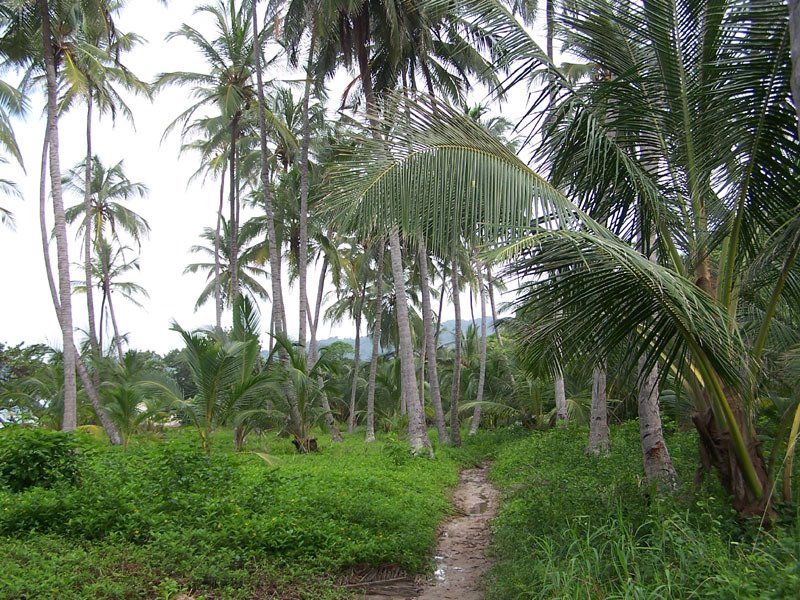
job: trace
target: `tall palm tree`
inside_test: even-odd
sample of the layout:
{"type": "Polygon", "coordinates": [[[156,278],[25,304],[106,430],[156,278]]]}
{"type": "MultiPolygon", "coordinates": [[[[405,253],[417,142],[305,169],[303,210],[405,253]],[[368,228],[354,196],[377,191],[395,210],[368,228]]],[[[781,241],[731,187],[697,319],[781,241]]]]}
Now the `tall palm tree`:
{"type": "MultiPolygon", "coordinates": [[[[56,3],[51,7],[49,0],[27,0],[12,6],[2,6],[4,29],[0,41],[0,51],[7,62],[26,70],[25,81],[30,81],[37,70],[43,70],[45,75],[47,125],[43,151],[42,190],[45,189],[45,163],[49,164],[49,170],[54,218],[54,235],[57,249],[58,289],[52,279],[48,256],[47,270],[52,298],[62,332],[65,391],[63,429],[72,431],[76,425],[76,367],[84,379],[85,369],[82,364],[77,364],[77,353],[74,345],[68,246],[61,181],[59,137],[59,71],[65,59],[75,51],[93,51],[81,34],[90,29],[100,29],[111,26],[113,13],[121,7],[121,3],[110,4],[101,0],[84,0],[76,7],[56,3]]],[[[104,419],[99,401],[91,389],[90,396],[113,441],[118,441],[119,436],[113,434],[113,423],[104,419]]]]}
{"type": "Polygon", "coordinates": [[[173,85],[188,86],[197,100],[179,115],[165,131],[165,135],[180,125],[184,136],[191,133],[195,115],[200,111],[212,107],[220,113],[229,136],[227,166],[229,170],[229,226],[231,231],[229,256],[234,262],[231,271],[234,297],[239,293],[237,260],[239,253],[235,245],[238,241],[240,180],[239,163],[239,140],[243,132],[245,113],[256,99],[256,93],[253,87],[254,63],[254,52],[257,46],[251,33],[251,13],[248,5],[237,6],[235,0],[219,0],[214,4],[201,5],[194,12],[213,18],[216,38],[208,39],[195,27],[184,23],[177,31],[169,34],[168,39],[182,38],[192,44],[203,56],[207,63],[208,72],[179,72],[163,73],[158,76],[155,83],[156,89],[173,85]]]}

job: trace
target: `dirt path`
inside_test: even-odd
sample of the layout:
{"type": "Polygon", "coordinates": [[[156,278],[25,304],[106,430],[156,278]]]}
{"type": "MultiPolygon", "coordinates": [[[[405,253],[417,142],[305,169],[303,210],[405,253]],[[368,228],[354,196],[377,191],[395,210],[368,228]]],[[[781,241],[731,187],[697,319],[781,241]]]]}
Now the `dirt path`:
{"type": "Polygon", "coordinates": [[[460,482],[454,493],[454,498],[457,514],[445,523],[441,529],[435,557],[437,568],[432,578],[428,581],[416,582],[399,580],[381,587],[372,588],[364,595],[365,600],[483,600],[482,580],[490,565],[485,553],[491,539],[488,523],[495,515],[499,501],[499,492],[488,480],[488,466],[466,470],[461,473],[460,482]]]}

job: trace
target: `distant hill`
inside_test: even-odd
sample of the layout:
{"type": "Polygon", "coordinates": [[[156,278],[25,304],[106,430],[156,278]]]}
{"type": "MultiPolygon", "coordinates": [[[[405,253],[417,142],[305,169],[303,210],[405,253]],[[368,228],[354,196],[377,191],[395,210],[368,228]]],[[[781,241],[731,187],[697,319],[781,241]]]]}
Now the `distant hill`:
{"type": "MultiPolygon", "coordinates": [[[[442,328],[439,338],[439,346],[452,346],[455,339],[454,333],[455,321],[450,320],[442,323],[442,328]]],[[[361,360],[364,361],[371,359],[372,344],[372,340],[370,336],[363,336],[361,339],[361,345],[360,350],[361,360]]],[[[331,337],[325,339],[319,340],[319,347],[322,348],[337,342],[345,342],[354,348],[355,342],[355,338],[350,338],[331,337]]],[[[466,319],[461,322],[464,330],[472,324],[471,319],[466,319]]],[[[490,334],[493,332],[493,323],[491,317],[488,320],[488,330],[490,334]]],[[[475,325],[480,326],[479,320],[475,325]]]]}

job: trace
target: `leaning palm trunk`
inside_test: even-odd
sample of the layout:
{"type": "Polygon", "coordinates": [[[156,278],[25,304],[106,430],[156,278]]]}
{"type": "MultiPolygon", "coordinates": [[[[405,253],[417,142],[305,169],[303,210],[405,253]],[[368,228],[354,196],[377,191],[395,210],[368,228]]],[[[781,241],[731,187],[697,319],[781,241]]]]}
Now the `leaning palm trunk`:
{"type": "Polygon", "coordinates": [[[92,121],[93,103],[91,95],[88,96],[87,103],[86,150],[84,186],[84,209],[85,215],[84,228],[84,265],[87,308],[89,341],[93,355],[100,357],[100,350],[97,337],[93,295],[92,268],[92,218],[91,195],[92,171],[92,132],[91,125],[92,121]]]}
{"type": "Polygon", "coordinates": [[[64,404],[63,427],[64,431],[73,431],[77,425],[76,355],[73,340],[73,328],[71,298],[71,282],[70,278],[66,223],[63,204],[59,149],[58,120],[58,88],[54,48],[49,19],[50,15],[48,0],[40,0],[47,94],[47,114],[49,149],[49,169],[53,202],[54,222],[54,234],[56,238],[60,319],[63,342],[64,390],[64,404]]]}
{"type": "Polygon", "coordinates": [[[395,286],[396,309],[399,337],[399,348],[401,371],[401,396],[406,406],[408,416],[409,442],[412,453],[417,454],[425,451],[432,456],[433,452],[427,435],[422,408],[418,400],[418,389],[415,370],[410,326],[400,243],[399,231],[397,227],[391,227],[389,236],[391,264],[395,286]]]}
{"type": "Polygon", "coordinates": [[[376,270],[377,275],[374,317],[374,325],[372,333],[372,349],[368,381],[367,396],[367,429],[365,438],[367,442],[375,442],[375,393],[381,330],[383,290],[383,269],[385,246],[385,242],[382,238],[378,241],[380,245],[378,255],[376,270]]]}
{"type": "Polygon", "coordinates": [[[475,268],[480,297],[481,324],[480,337],[480,351],[479,378],[476,399],[477,404],[474,411],[469,433],[471,435],[475,435],[479,429],[481,417],[481,403],[483,402],[485,382],[487,357],[487,312],[485,287],[483,283],[482,270],[482,264],[478,261],[475,268]]]}
{"type": "Polygon", "coordinates": [[[488,265],[486,269],[487,287],[487,291],[490,303],[493,327],[493,332],[499,346],[503,346],[501,335],[498,328],[498,318],[495,299],[493,279],[490,267],[488,265]]]}
{"type": "MultiPolygon", "coordinates": [[[[48,125],[43,146],[40,186],[40,218],[41,238],[43,250],[46,274],[53,304],[59,322],[61,318],[61,307],[53,276],[49,253],[49,241],[46,222],[46,181],[45,172],[47,168],[47,160],[49,147],[49,123],[48,125]]],[[[79,354],[73,343],[73,352],[76,357],[76,368],[91,404],[103,428],[113,445],[122,445],[122,439],[118,430],[103,407],[95,386],[83,362],[78,358],[79,354]]]]}
{"type": "Polygon", "coordinates": [[[237,158],[236,150],[239,121],[238,116],[233,119],[231,126],[231,143],[229,163],[230,175],[229,195],[230,213],[229,223],[230,231],[229,239],[230,267],[230,290],[228,296],[229,303],[233,306],[239,294],[239,283],[238,279],[239,261],[238,234],[238,184],[236,164],[237,158]]]}
{"type": "Polygon", "coordinates": [[[595,365],[593,371],[592,396],[590,426],[588,445],[586,449],[587,454],[606,455],[609,450],[609,433],[607,409],[607,372],[605,363],[595,365]]]}
{"type": "Polygon", "coordinates": [[[455,317],[454,332],[455,337],[452,379],[451,386],[450,421],[450,435],[453,446],[461,446],[461,437],[459,417],[459,409],[462,349],[462,324],[460,298],[460,287],[457,262],[453,259],[451,266],[452,297],[455,317]]]}
{"type": "Polygon", "coordinates": [[[439,443],[444,445],[449,441],[441,398],[438,374],[436,347],[433,329],[433,318],[430,297],[427,262],[428,258],[424,240],[420,244],[419,252],[420,274],[420,288],[422,299],[422,310],[427,359],[428,363],[428,378],[431,394],[431,399],[434,411],[439,443]]]}
{"type": "MultiPolygon", "coordinates": [[[[333,442],[341,442],[343,439],[334,419],[327,394],[324,390],[322,377],[318,375],[318,382],[321,392],[321,403],[323,411],[323,418],[326,426],[331,436],[333,442]]],[[[315,328],[312,328],[312,334],[310,348],[309,365],[309,369],[313,369],[317,362],[318,358],[318,346],[315,333],[315,328]]]]}

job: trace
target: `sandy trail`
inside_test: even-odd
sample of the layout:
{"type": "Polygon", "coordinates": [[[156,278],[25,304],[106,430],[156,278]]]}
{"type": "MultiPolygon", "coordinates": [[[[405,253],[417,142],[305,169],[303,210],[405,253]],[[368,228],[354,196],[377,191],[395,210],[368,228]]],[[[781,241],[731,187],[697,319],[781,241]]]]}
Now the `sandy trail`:
{"type": "Polygon", "coordinates": [[[433,577],[427,581],[399,580],[370,587],[363,598],[367,600],[484,600],[482,580],[491,565],[485,554],[491,540],[489,522],[494,516],[498,507],[500,494],[488,480],[488,466],[478,468],[465,470],[461,473],[460,482],[454,493],[454,503],[458,514],[443,524],[435,556],[437,567],[433,577]]]}

